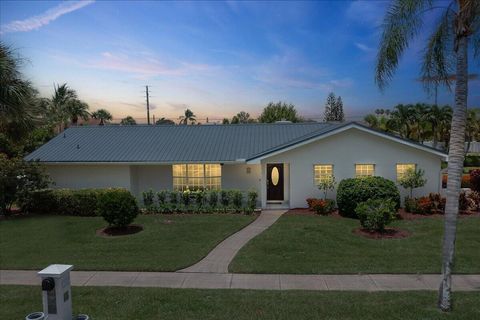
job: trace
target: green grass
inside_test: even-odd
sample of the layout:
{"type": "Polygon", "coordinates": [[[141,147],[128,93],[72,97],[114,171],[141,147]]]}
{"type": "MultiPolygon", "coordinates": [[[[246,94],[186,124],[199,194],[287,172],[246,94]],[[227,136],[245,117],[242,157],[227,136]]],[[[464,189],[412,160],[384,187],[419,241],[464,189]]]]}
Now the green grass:
{"type": "MultiPolygon", "coordinates": [[[[321,319],[325,320],[330,319],[372,320],[385,319],[393,320],[398,319],[439,319],[479,319],[480,292],[454,293],[454,312],[445,314],[436,309],[436,292],[378,292],[374,293],[360,292],[259,291],[239,290],[214,290],[102,287],[73,287],[72,298],[74,313],[85,313],[94,319],[158,319],[167,320],[198,319],[206,320],[215,319],[245,320],[250,319],[321,319]]],[[[0,311],[0,318],[5,320],[22,319],[31,311],[42,311],[40,288],[27,286],[0,286],[0,300],[2,304],[0,311]]]]}
{"type": "Polygon", "coordinates": [[[200,260],[220,242],[231,234],[242,228],[254,220],[254,216],[236,215],[210,215],[140,215],[134,223],[143,225],[144,231],[132,235],[110,238],[98,237],[95,231],[107,225],[101,217],[43,216],[11,219],[0,221],[0,269],[40,269],[52,263],[74,264],[76,270],[123,270],[146,271],[174,271],[188,266],[200,260]],[[172,223],[165,223],[168,219],[172,223]]]}
{"type": "MultiPolygon", "coordinates": [[[[282,217],[272,226],[241,249],[229,267],[232,272],[249,273],[331,274],[380,273],[441,273],[441,246],[443,231],[443,219],[429,218],[410,221],[396,221],[392,225],[412,232],[410,238],[378,240],[369,239],[353,234],[352,230],[360,226],[358,220],[334,217],[286,215],[282,217]]],[[[456,258],[454,270],[457,273],[480,273],[480,219],[477,217],[459,218],[456,247],[456,258]]]]}

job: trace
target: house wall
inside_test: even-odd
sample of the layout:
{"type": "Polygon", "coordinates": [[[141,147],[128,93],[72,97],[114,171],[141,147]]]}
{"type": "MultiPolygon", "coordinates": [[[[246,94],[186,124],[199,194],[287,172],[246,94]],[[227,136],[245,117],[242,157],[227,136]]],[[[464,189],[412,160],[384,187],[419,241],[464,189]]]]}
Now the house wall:
{"type": "Polygon", "coordinates": [[[52,165],[46,165],[46,171],[55,183],[54,188],[69,188],[73,189],[88,188],[97,188],[120,187],[131,190],[131,183],[130,170],[128,165],[79,165],[75,164],[69,165],[52,165]]]}
{"type": "MultiPolygon", "coordinates": [[[[375,164],[375,175],[384,177],[396,182],[396,163],[416,163],[418,168],[424,169],[427,183],[424,187],[414,190],[414,196],[424,195],[430,192],[439,192],[441,158],[433,154],[353,128],[317,141],[262,160],[262,172],[264,172],[266,163],[282,162],[289,165],[290,184],[289,197],[289,204],[290,208],[299,207],[306,207],[306,198],[323,196],[314,184],[314,172],[313,165],[318,164],[333,164],[334,172],[337,182],[347,178],[355,177],[355,163],[375,164]]],[[[403,198],[409,192],[398,186],[403,198]]],[[[328,198],[336,198],[336,192],[330,192],[328,198]]],[[[265,197],[263,197],[262,206],[266,206],[265,197]]]]}
{"type": "Polygon", "coordinates": [[[173,188],[172,165],[132,165],[130,166],[132,181],[132,193],[140,198],[143,191],[151,189],[155,191],[164,190],[170,190],[173,188]]]}

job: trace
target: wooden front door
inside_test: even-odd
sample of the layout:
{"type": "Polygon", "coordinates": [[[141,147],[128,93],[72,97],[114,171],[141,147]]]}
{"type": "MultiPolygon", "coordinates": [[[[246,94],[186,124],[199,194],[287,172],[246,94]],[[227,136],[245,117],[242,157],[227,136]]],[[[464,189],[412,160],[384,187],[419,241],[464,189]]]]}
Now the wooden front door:
{"type": "Polygon", "coordinates": [[[284,201],[284,167],[282,163],[278,164],[267,164],[267,171],[266,169],[267,175],[267,201],[284,201]]]}

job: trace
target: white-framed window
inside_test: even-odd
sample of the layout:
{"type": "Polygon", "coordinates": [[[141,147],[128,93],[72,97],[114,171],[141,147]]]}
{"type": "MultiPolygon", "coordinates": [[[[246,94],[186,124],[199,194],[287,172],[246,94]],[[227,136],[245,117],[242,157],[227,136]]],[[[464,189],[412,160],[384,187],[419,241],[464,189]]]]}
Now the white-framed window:
{"type": "Polygon", "coordinates": [[[397,181],[401,180],[405,175],[407,171],[412,169],[415,170],[416,168],[416,164],[412,163],[400,163],[396,165],[396,169],[397,181]]]}
{"type": "Polygon", "coordinates": [[[217,190],[221,189],[221,164],[175,164],[172,166],[173,174],[173,189],[178,191],[193,190],[210,190],[214,189],[217,190]]]}
{"type": "Polygon", "coordinates": [[[374,176],[375,172],[375,165],[373,164],[355,164],[355,176],[358,177],[374,176]]]}
{"type": "Polygon", "coordinates": [[[315,164],[314,167],[314,183],[316,186],[321,182],[331,179],[332,179],[333,175],[333,165],[331,164],[315,164]]]}

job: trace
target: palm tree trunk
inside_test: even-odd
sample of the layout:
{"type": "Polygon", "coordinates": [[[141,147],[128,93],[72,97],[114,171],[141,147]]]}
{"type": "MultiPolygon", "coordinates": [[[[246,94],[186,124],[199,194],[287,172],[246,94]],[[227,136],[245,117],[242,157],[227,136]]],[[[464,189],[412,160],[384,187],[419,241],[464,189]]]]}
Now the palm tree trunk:
{"type": "Polygon", "coordinates": [[[456,67],[455,107],[452,119],[449,148],[448,171],[447,194],[444,224],[445,227],[443,241],[443,248],[442,279],[439,291],[439,299],[438,303],[439,307],[442,311],[449,311],[452,309],[451,288],[451,276],[454,259],[457,220],[461,179],[463,168],[466,119],[468,79],[467,80],[468,68],[467,54],[468,48],[467,38],[463,36],[458,39],[458,45],[456,67]]]}

